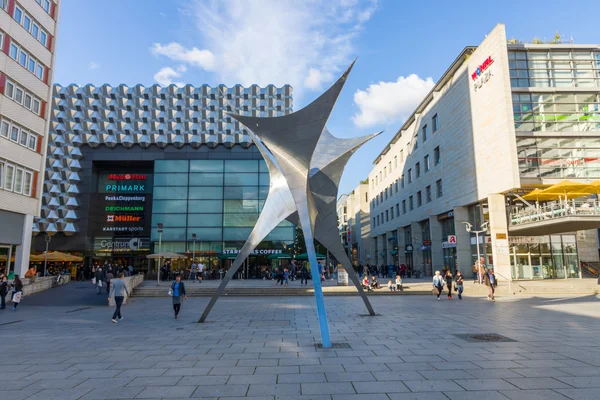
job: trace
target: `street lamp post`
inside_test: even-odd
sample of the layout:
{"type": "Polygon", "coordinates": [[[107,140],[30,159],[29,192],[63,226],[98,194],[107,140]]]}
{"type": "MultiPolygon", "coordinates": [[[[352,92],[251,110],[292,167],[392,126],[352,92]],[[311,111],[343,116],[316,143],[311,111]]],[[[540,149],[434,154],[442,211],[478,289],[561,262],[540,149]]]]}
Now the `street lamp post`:
{"type": "Polygon", "coordinates": [[[45,249],[45,257],[44,268],[44,272],[43,276],[46,276],[47,266],[48,256],[48,252],[49,244],[51,240],[51,236],[50,236],[46,234],[45,239],[46,248],[45,249]]]}
{"type": "Polygon", "coordinates": [[[482,284],[482,279],[480,259],[480,254],[479,239],[479,234],[487,232],[488,228],[488,221],[481,224],[480,230],[473,230],[473,226],[468,222],[464,222],[467,233],[475,233],[476,237],[477,259],[477,265],[478,271],[477,271],[479,278],[480,284],[482,284]]]}
{"type": "Polygon", "coordinates": [[[162,234],[164,226],[162,223],[158,223],[157,226],[157,232],[159,235],[159,253],[157,269],[157,286],[159,286],[160,278],[160,267],[162,248],[162,234]]]}
{"type": "Polygon", "coordinates": [[[195,263],[195,247],[196,237],[197,237],[195,233],[192,233],[193,245],[193,254],[192,263],[195,263]]]}

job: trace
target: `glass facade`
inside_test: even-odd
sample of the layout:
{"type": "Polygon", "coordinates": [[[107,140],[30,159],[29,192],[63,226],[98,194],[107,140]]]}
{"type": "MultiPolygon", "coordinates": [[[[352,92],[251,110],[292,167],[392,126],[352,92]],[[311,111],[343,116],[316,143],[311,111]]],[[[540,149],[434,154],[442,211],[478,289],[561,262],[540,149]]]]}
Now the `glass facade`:
{"type": "MultiPolygon", "coordinates": [[[[239,250],[248,237],[258,218],[269,190],[269,174],[264,160],[210,160],[157,160],[154,164],[154,188],[152,222],[153,228],[160,222],[165,226],[162,235],[163,250],[179,252],[191,251],[192,234],[196,234],[196,251],[201,254],[212,253],[220,253],[226,250],[239,250]]],[[[264,239],[270,243],[270,248],[281,248],[281,244],[292,245],[294,238],[295,226],[285,220],[264,239]]],[[[158,234],[154,228],[150,238],[156,245],[158,234]]]]}
{"type": "Polygon", "coordinates": [[[585,93],[513,93],[512,97],[515,127],[515,131],[570,132],[600,132],[600,93],[585,93]]]}
{"type": "Polygon", "coordinates": [[[529,138],[517,137],[517,143],[518,159],[520,175],[526,178],[586,178],[595,179],[600,178],[600,137],[567,137],[557,138],[547,137],[529,138]]]}
{"type": "Polygon", "coordinates": [[[537,51],[508,51],[511,87],[600,87],[600,52],[588,50],[548,50],[537,51]]]}
{"type": "Polygon", "coordinates": [[[511,265],[512,279],[549,279],[580,278],[580,273],[577,250],[576,235],[552,235],[550,236],[528,237],[510,237],[511,265]]]}

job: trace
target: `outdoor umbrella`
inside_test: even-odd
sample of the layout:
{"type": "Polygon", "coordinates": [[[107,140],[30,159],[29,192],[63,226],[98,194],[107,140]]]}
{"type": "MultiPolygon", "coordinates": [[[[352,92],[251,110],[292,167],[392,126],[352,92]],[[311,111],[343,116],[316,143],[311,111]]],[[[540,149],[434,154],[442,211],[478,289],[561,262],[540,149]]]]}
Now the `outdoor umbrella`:
{"type": "Polygon", "coordinates": [[[542,193],[542,189],[536,188],[534,190],[527,194],[523,196],[524,201],[525,200],[532,201],[547,201],[554,200],[558,199],[558,195],[554,194],[546,194],[542,193]]]}
{"type": "Polygon", "coordinates": [[[69,254],[56,251],[54,252],[49,252],[46,254],[41,254],[42,260],[46,260],[46,256],[49,262],[79,262],[83,261],[83,257],[76,256],[69,254]]]}
{"type": "Polygon", "coordinates": [[[174,259],[187,258],[187,256],[182,254],[170,252],[159,252],[161,253],[156,253],[145,256],[150,259],[159,259],[157,258],[166,259],[174,259]]]}
{"type": "MultiPolygon", "coordinates": [[[[298,260],[308,260],[308,254],[306,253],[300,253],[302,254],[298,254],[295,258],[298,260]]],[[[319,253],[316,253],[316,258],[319,259],[325,259],[326,257],[327,256],[319,253]]]]}
{"type": "Polygon", "coordinates": [[[540,194],[552,194],[565,196],[569,196],[569,193],[578,194],[590,189],[590,185],[588,184],[574,182],[566,180],[560,182],[547,188],[542,190],[540,194]]]}
{"type": "MultiPolygon", "coordinates": [[[[30,262],[37,262],[44,261],[44,255],[39,255],[31,254],[30,257],[30,262]]],[[[7,261],[7,255],[0,255],[0,261],[7,261]]],[[[11,258],[11,262],[14,262],[15,260],[15,255],[13,254],[11,258]]]]}

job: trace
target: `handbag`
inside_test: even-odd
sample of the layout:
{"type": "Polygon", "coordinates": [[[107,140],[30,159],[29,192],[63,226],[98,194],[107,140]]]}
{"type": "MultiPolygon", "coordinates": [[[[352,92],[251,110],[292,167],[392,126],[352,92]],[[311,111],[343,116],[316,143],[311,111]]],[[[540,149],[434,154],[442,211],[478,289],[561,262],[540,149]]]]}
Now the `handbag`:
{"type": "Polygon", "coordinates": [[[168,291],[168,295],[171,296],[173,296],[173,290],[170,288],[168,291]]]}
{"type": "Polygon", "coordinates": [[[13,303],[19,303],[21,301],[22,297],[22,292],[20,291],[14,294],[12,299],[13,303]]]}
{"type": "Polygon", "coordinates": [[[98,282],[98,285],[101,289],[103,286],[102,281],[100,280],[96,281],[98,282]]]}
{"type": "Polygon", "coordinates": [[[96,282],[96,278],[94,278],[96,277],[92,278],[92,282],[95,286],[96,282]]]}

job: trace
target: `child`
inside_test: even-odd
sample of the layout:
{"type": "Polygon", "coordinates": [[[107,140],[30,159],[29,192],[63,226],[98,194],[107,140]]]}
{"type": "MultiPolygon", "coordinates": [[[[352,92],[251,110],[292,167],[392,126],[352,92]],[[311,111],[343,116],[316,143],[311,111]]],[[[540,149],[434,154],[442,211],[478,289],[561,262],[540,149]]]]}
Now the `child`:
{"type": "Polygon", "coordinates": [[[373,289],[379,289],[380,287],[380,285],[379,285],[375,276],[372,276],[372,280],[371,285],[373,289]]]}
{"type": "Polygon", "coordinates": [[[400,275],[397,275],[396,278],[395,282],[396,286],[396,291],[401,291],[403,290],[402,285],[402,280],[400,275]]]}
{"type": "Polygon", "coordinates": [[[365,275],[365,276],[362,283],[363,283],[364,289],[367,289],[369,292],[371,289],[369,281],[368,276],[365,275]]]}
{"type": "Polygon", "coordinates": [[[388,286],[387,284],[389,291],[395,291],[395,287],[393,285],[391,280],[389,280],[388,282],[388,286]]]}

